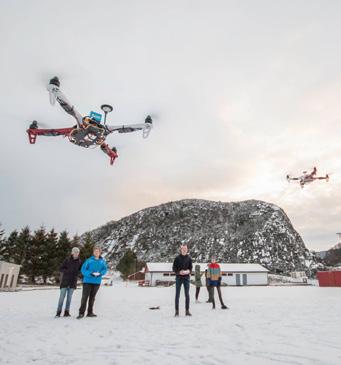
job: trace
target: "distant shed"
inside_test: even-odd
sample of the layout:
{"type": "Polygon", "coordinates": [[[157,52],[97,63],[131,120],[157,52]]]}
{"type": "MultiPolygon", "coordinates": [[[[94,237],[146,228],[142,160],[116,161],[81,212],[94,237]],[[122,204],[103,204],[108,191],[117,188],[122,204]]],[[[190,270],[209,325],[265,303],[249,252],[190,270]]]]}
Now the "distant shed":
{"type": "Polygon", "coordinates": [[[4,261],[0,261],[0,290],[10,290],[14,291],[16,288],[20,269],[20,265],[9,263],[4,261]]]}
{"type": "Polygon", "coordinates": [[[341,270],[337,270],[339,271],[325,271],[317,272],[317,277],[319,282],[319,286],[322,287],[341,287],[341,270]]]}
{"type": "MultiPolygon", "coordinates": [[[[222,274],[222,282],[228,285],[234,286],[257,285],[268,285],[268,270],[259,264],[241,263],[220,263],[222,274]]],[[[147,263],[145,269],[145,279],[152,286],[156,285],[157,282],[175,282],[175,275],[172,271],[172,263],[163,262],[165,263],[147,263]]],[[[204,273],[207,267],[207,263],[194,263],[193,266],[192,278],[194,278],[194,271],[195,265],[200,265],[200,269],[201,273],[204,273]]],[[[205,285],[204,274],[202,280],[203,285],[205,285]]]]}

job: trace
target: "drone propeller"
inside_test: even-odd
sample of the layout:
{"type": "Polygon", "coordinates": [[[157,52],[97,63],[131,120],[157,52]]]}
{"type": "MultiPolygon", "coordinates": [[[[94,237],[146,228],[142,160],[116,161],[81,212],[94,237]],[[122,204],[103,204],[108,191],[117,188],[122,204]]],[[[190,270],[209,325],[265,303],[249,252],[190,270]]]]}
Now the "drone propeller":
{"type": "Polygon", "coordinates": [[[31,129],[37,129],[41,127],[46,128],[51,128],[45,123],[43,123],[39,122],[39,123],[35,120],[33,121],[32,121],[29,127],[31,129]]]}

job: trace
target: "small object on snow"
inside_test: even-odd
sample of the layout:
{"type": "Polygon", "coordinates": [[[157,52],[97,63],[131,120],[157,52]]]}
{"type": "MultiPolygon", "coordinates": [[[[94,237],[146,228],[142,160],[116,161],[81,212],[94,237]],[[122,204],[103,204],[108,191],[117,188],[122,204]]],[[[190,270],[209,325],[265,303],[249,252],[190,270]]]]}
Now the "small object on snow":
{"type": "Polygon", "coordinates": [[[151,310],[159,310],[160,308],[160,306],[154,306],[149,308],[151,310]]]}

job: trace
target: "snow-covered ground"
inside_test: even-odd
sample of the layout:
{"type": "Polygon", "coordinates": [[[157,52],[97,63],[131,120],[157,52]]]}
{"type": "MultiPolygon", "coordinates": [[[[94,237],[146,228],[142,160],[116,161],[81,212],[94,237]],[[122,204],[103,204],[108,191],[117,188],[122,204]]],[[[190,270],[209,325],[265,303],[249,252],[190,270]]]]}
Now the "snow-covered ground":
{"type": "MultiPolygon", "coordinates": [[[[183,309],[179,318],[173,318],[174,288],[142,288],[117,282],[114,287],[101,287],[94,307],[99,318],[75,319],[80,300],[81,290],[77,290],[73,299],[72,318],[55,319],[54,316],[59,290],[30,291],[11,293],[0,293],[0,364],[7,364],[106,364],[159,364],[185,364],[202,365],[219,364],[223,365],[254,364],[320,364],[341,365],[341,288],[297,287],[223,287],[223,295],[231,310],[212,310],[210,304],[203,303],[207,297],[206,288],[202,289],[200,304],[191,303],[192,318],[184,317],[183,309]],[[149,306],[160,306],[160,310],[149,310],[149,306]]],[[[191,299],[195,293],[191,286],[191,299]]]]}

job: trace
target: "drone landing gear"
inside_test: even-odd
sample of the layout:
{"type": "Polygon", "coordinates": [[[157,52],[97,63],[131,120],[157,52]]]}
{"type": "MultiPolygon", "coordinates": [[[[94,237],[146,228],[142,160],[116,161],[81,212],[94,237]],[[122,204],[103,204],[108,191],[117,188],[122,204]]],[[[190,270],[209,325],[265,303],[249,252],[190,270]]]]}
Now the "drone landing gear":
{"type": "Polygon", "coordinates": [[[104,143],[102,143],[101,146],[100,145],[102,151],[109,156],[110,159],[110,163],[112,166],[115,160],[118,156],[117,151],[118,150],[114,147],[111,149],[108,144],[104,143]]]}

